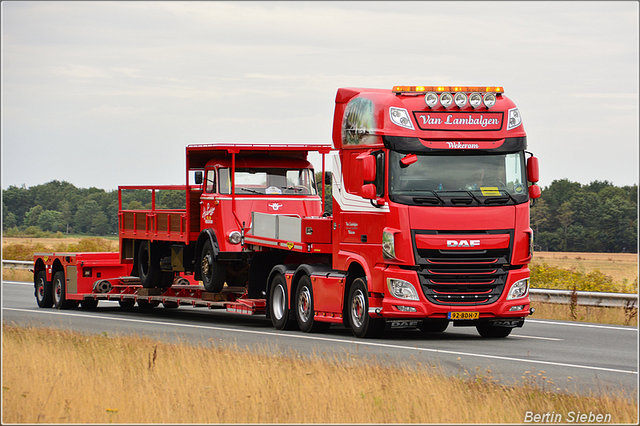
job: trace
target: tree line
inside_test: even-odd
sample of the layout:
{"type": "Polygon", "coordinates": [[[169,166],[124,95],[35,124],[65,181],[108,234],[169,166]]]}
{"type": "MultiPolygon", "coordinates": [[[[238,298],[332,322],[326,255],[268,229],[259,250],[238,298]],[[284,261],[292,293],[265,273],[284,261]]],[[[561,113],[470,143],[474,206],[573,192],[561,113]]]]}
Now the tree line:
{"type": "MultiPolygon", "coordinates": [[[[607,181],[594,181],[587,185],[563,179],[553,181],[551,185],[542,189],[542,196],[533,203],[531,210],[531,226],[534,231],[534,242],[536,250],[553,251],[598,252],[637,252],[638,215],[637,211],[638,185],[618,187],[607,181]]],[[[12,186],[2,191],[3,217],[3,232],[34,234],[40,231],[93,235],[105,235],[116,234],[118,229],[118,190],[108,191],[96,188],[77,188],[71,183],[54,180],[48,183],[27,188],[12,186]]],[[[134,209],[151,208],[151,192],[142,190],[121,191],[123,208],[134,209]]],[[[156,208],[185,208],[185,191],[158,191],[156,197],[156,208]]],[[[327,199],[331,199],[331,187],[327,185],[327,199]]],[[[331,202],[327,202],[326,211],[331,212],[331,202]]],[[[321,176],[317,173],[317,180],[321,183],[321,176]]]]}
{"type": "Polygon", "coordinates": [[[607,181],[594,181],[587,185],[563,179],[553,181],[551,185],[542,189],[542,196],[532,205],[530,222],[534,233],[534,246],[536,250],[579,252],[628,252],[637,253],[638,211],[637,212],[638,185],[618,187],[607,181]]]}
{"type": "MultiPolygon", "coordinates": [[[[14,186],[2,191],[3,217],[3,232],[11,234],[35,234],[39,232],[56,232],[104,236],[118,233],[118,190],[107,191],[93,187],[89,188],[77,188],[71,183],[54,180],[48,183],[27,188],[14,186]]],[[[122,205],[124,209],[150,209],[152,205],[152,193],[146,190],[122,190],[122,205]]],[[[185,209],[185,192],[177,190],[156,192],[156,208],[185,209]]]]}

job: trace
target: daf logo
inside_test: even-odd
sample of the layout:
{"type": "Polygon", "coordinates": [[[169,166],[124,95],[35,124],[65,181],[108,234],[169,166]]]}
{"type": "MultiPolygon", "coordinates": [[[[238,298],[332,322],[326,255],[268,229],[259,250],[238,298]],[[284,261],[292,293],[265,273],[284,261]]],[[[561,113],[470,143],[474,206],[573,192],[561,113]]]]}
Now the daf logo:
{"type": "Polygon", "coordinates": [[[461,241],[453,240],[447,240],[447,247],[475,247],[480,245],[480,240],[459,240],[461,241]]]}

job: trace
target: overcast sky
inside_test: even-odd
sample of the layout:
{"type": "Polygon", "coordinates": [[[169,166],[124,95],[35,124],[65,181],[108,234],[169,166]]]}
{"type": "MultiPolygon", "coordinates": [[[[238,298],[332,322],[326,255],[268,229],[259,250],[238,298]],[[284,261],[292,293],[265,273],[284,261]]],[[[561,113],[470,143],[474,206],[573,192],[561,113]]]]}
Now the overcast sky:
{"type": "Polygon", "coordinates": [[[584,184],[605,179],[618,186],[638,184],[638,1],[533,2],[365,2],[60,2],[2,1],[2,187],[42,184],[53,180],[68,181],[78,187],[116,189],[118,185],[145,184],[184,184],[185,145],[224,142],[271,143],[330,143],[335,95],[339,87],[390,88],[394,85],[501,85],[520,109],[530,150],[539,157],[542,187],[564,178],[584,184]]]}

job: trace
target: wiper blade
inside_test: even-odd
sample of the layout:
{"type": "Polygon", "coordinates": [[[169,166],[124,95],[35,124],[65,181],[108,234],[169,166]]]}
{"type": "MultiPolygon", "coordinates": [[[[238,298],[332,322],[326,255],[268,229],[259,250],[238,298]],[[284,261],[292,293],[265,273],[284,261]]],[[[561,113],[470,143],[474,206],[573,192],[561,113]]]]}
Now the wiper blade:
{"type": "Polygon", "coordinates": [[[433,197],[413,197],[413,201],[416,203],[420,203],[439,204],[444,205],[445,203],[444,201],[436,192],[432,190],[427,190],[430,192],[435,196],[433,197]]]}
{"type": "Polygon", "coordinates": [[[261,194],[262,196],[262,193],[256,190],[249,188],[247,188],[241,187],[240,190],[257,194],[261,194]]]}
{"type": "MultiPolygon", "coordinates": [[[[499,197],[490,197],[484,200],[484,204],[501,204],[509,202],[511,200],[515,204],[516,204],[516,200],[512,197],[508,190],[503,192],[508,196],[504,197],[503,196],[499,197]]],[[[502,196],[502,191],[498,190],[500,193],[502,196]]]]}

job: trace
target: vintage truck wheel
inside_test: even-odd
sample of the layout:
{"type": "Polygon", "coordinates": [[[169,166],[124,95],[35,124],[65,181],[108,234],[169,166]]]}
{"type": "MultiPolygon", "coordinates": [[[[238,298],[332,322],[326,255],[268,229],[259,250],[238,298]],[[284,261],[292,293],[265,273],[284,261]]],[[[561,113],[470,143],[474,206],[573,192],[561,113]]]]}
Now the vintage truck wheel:
{"type": "Polygon", "coordinates": [[[318,332],[325,331],[330,327],[330,323],[319,322],[314,320],[314,308],[313,291],[311,279],[306,274],[300,278],[296,292],[295,307],[296,320],[301,331],[306,332],[318,332]]]}
{"type": "Polygon", "coordinates": [[[384,319],[380,318],[375,319],[370,317],[369,312],[368,292],[365,279],[358,278],[354,280],[349,292],[348,303],[348,317],[351,330],[355,337],[363,338],[378,337],[383,334],[385,325],[384,319]]]}
{"type": "Polygon", "coordinates": [[[288,306],[288,302],[286,280],[282,274],[277,274],[271,279],[269,301],[270,317],[273,327],[279,330],[294,329],[297,322],[291,319],[290,311],[288,306]]]}
{"type": "Polygon", "coordinates": [[[45,271],[39,271],[36,277],[35,288],[35,295],[37,303],[40,308],[49,308],[53,306],[52,284],[46,280],[46,275],[45,271]]]}
{"type": "Polygon", "coordinates": [[[145,288],[152,288],[159,286],[161,279],[161,274],[159,262],[159,258],[151,252],[151,245],[149,241],[141,241],[138,250],[138,272],[142,286],[145,288]]]}
{"type": "Polygon", "coordinates": [[[207,292],[218,293],[222,290],[225,282],[225,270],[216,262],[212,245],[209,239],[205,243],[201,252],[199,265],[203,284],[207,292]]]}

